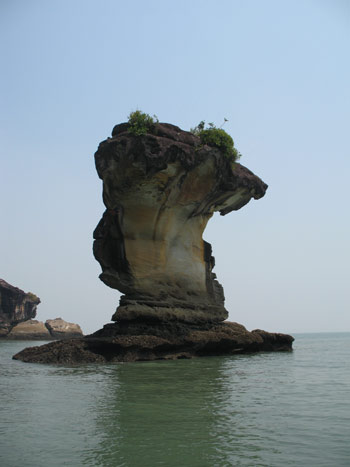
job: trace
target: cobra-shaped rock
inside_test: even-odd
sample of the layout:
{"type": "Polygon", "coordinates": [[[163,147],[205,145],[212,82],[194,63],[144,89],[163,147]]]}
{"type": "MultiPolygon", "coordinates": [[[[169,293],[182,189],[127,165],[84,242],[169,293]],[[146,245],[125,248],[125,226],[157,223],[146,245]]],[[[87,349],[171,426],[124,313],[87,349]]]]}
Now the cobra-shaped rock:
{"type": "Polygon", "coordinates": [[[116,125],[111,137],[101,143],[95,155],[96,167],[103,184],[103,198],[106,209],[94,232],[94,255],[102,267],[101,279],[105,284],[122,292],[120,304],[112,318],[116,322],[108,324],[91,335],[78,339],[71,339],[25,349],[12,358],[30,362],[68,364],[93,362],[97,363],[182,358],[210,355],[220,355],[262,351],[291,351],[293,336],[257,330],[250,332],[238,323],[224,322],[228,315],[224,305],[223,290],[212,271],[215,263],[210,244],[204,241],[202,236],[208,221],[216,210],[224,215],[241,208],[253,198],[258,199],[263,197],[268,186],[245,167],[230,160],[219,149],[202,144],[199,138],[173,125],[158,122],[147,135],[135,136],[128,131],[128,124],[116,125]]]}
{"type": "Polygon", "coordinates": [[[157,123],[150,134],[135,136],[129,133],[127,124],[116,125],[111,137],[101,143],[95,155],[96,166],[99,176],[103,181],[103,200],[107,208],[94,233],[94,253],[102,268],[101,280],[110,287],[118,289],[125,294],[113,319],[117,321],[148,319],[161,321],[178,320],[189,323],[214,323],[226,320],[228,313],[224,306],[224,292],[212,271],[215,263],[210,244],[204,241],[202,237],[205,226],[216,210],[223,215],[241,208],[253,198],[258,199],[263,197],[268,186],[245,167],[230,160],[217,148],[201,144],[200,138],[171,124],[157,123]]]}

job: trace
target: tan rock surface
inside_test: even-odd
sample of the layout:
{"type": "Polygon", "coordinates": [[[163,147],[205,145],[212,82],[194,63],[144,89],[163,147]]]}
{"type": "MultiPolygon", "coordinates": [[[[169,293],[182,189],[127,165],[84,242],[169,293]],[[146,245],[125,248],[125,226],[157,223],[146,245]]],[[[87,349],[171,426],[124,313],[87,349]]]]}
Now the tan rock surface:
{"type": "Polygon", "coordinates": [[[49,332],[44,323],[36,320],[27,320],[29,321],[22,322],[13,327],[10,332],[7,336],[8,339],[17,339],[36,340],[36,339],[40,340],[44,339],[47,340],[51,340],[52,338],[49,332]]]}
{"type": "Polygon", "coordinates": [[[83,335],[82,331],[79,325],[74,323],[70,323],[65,321],[61,318],[57,318],[55,319],[50,319],[45,322],[45,326],[49,331],[52,337],[56,339],[67,339],[77,337],[82,337],[83,335]]]}

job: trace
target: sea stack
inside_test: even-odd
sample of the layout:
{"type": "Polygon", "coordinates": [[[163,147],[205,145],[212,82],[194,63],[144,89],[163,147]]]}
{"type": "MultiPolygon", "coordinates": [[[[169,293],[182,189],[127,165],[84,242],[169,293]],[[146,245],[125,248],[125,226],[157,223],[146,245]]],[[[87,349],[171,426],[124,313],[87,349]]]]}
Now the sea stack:
{"type": "Polygon", "coordinates": [[[101,143],[95,155],[96,166],[99,177],[103,180],[103,200],[107,208],[94,233],[94,253],[102,268],[101,280],[106,284],[123,292],[119,308],[112,319],[119,322],[136,320],[177,321],[194,324],[205,324],[222,322],[229,316],[224,304],[223,289],[212,270],[215,264],[211,245],[203,240],[202,235],[208,221],[217,210],[224,215],[241,208],[253,198],[258,199],[264,196],[267,185],[242,165],[234,163],[217,148],[201,144],[198,137],[171,124],[155,124],[153,134],[135,137],[129,134],[126,124],[115,126],[111,138],[101,143]]]}
{"type": "Polygon", "coordinates": [[[133,134],[127,122],[114,127],[111,137],[101,143],[95,155],[96,170],[103,183],[103,199],[106,209],[94,232],[93,252],[102,269],[100,279],[107,285],[123,293],[118,307],[112,318],[113,323],[83,339],[47,344],[45,352],[41,348],[27,349],[14,357],[27,361],[49,362],[124,361],[181,358],[196,356],[228,354],[266,350],[292,350],[293,336],[257,330],[250,332],[238,323],[227,322],[228,313],[224,305],[224,292],[213,271],[215,263],[211,245],[203,240],[203,233],[208,221],[216,211],[226,215],[243,207],[252,199],[258,200],[264,196],[268,186],[249,170],[225,154],[220,148],[203,143],[198,136],[167,123],[154,123],[145,134],[133,134]]]}

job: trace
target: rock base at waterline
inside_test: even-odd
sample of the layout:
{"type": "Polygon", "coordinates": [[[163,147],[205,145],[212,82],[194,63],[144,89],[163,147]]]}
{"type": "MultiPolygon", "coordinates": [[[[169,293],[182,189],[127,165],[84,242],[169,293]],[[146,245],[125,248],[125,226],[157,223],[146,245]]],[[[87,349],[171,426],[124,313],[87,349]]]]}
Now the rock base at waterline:
{"type": "Polygon", "coordinates": [[[291,351],[294,338],[289,335],[277,333],[271,333],[261,330],[247,331],[244,326],[233,322],[227,322],[201,327],[176,322],[170,323],[145,323],[129,322],[127,323],[117,323],[105,325],[103,329],[83,338],[54,342],[40,346],[27,348],[16,354],[13,358],[24,362],[66,364],[121,362],[146,361],[148,360],[189,358],[203,356],[227,355],[265,351],[291,351]]]}

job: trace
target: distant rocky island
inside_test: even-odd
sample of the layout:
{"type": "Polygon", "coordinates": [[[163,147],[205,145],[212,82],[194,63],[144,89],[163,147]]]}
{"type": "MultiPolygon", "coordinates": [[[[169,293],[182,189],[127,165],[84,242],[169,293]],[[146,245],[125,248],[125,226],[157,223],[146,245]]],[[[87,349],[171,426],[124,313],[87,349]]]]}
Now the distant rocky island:
{"type": "Polygon", "coordinates": [[[106,209],[94,232],[94,254],[103,269],[100,278],[105,284],[122,292],[119,306],[111,319],[115,321],[93,334],[80,339],[49,343],[44,346],[25,349],[14,357],[23,361],[47,363],[111,362],[163,359],[188,358],[195,356],[218,355],[263,351],[291,351],[294,338],[289,335],[255,330],[249,333],[242,324],[226,321],[228,313],[224,305],[224,292],[213,271],[215,264],[211,245],[201,238],[209,220],[217,210],[222,216],[242,208],[252,199],[258,200],[264,196],[267,186],[263,181],[235,160],[217,140],[204,140],[198,132],[194,134],[167,123],[149,122],[145,131],[141,131],[130,121],[114,127],[111,137],[101,143],[95,155],[96,170],[103,183],[103,199],[106,209]]]}
{"type": "Polygon", "coordinates": [[[4,280],[0,278],[0,339],[27,340],[44,340],[69,339],[83,336],[80,326],[72,323],[68,323],[60,318],[50,319],[44,323],[33,319],[36,315],[37,307],[40,303],[40,299],[33,293],[26,293],[22,290],[8,283],[4,280]]]}

